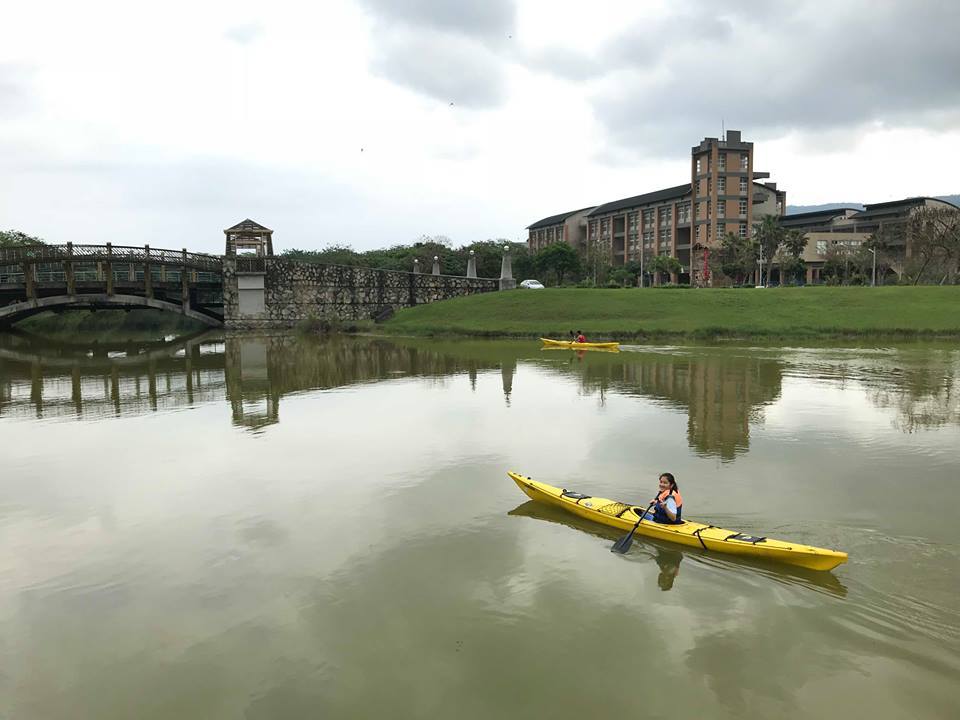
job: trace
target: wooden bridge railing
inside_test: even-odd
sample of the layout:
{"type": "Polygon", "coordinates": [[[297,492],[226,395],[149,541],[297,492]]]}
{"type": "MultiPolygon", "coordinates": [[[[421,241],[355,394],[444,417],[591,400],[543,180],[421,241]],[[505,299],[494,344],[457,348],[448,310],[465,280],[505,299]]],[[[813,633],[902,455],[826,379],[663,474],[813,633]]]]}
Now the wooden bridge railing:
{"type": "Polygon", "coordinates": [[[219,256],[143,246],[81,245],[35,245],[0,248],[0,284],[23,285],[28,301],[37,298],[37,283],[63,283],[69,295],[75,295],[77,282],[105,282],[107,295],[114,295],[114,284],[126,282],[143,283],[143,291],[148,298],[154,298],[153,284],[176,283],[180,285],[183,305],[188,308],[191,282],[219,283],[222,278],[222,261],[219,256]]]}
{"type": "Polygon", "coordinates": [[[148,245],[142,246],[120,246],[109,243],[102,245],[76,245],[68,243],[64,245],[36,245],[0,248],[0,266],[65,262],[86,263],[105,262],[179,266],[201,271],[218,273],[222,272],[222,261],[219,256],[171,249],[152,248],[148,245]]]}

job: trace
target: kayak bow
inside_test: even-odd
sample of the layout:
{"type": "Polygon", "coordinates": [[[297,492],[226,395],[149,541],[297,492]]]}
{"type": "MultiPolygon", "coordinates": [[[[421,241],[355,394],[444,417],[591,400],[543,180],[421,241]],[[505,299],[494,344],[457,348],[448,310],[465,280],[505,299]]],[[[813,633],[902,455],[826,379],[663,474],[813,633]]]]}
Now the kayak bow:
{"type": "MultiPolygon", "coordinates": [[[[815,570],[828,571],[847,561],[848,553],[762,537],[756,537],[692,521],[685,521],[679,524],[661,524],[645,520],[637,526],[636,533],[657,539],[712,551],[774,561],[815,570]]],[[[636,525],[642,508],[603,498],[593,497],[565,490],[509,471],[508,476],[533,500],[556,506],[581,517],[612,527],[628,531],[636,525]]]]}

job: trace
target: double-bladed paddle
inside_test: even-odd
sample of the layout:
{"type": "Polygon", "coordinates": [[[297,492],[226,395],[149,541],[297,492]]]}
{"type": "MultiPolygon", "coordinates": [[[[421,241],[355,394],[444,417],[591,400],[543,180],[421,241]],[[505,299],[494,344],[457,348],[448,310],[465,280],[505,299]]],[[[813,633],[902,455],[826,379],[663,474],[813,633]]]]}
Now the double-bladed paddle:
{"type": "Polygon", "coordinates": [[[641,513],[637,522],[628,534],[616,542],[611,548],[611,552],[615,552],[621,554],[625,554],[629,549],[632,543],[634,533],[639,526],[645,516],[655,504],[658,498],[654,498],[643,513],[641,513]]]}

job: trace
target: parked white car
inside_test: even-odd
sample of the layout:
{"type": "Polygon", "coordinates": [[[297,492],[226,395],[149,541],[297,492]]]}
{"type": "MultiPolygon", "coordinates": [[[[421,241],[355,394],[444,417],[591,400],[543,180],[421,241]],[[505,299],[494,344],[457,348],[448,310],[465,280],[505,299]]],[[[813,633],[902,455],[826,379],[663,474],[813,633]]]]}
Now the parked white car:
{"type": "Polygon", "coordinates": [[[534,279],[526,279],[519,283],[519,288],[530,289],[544,289],[544,286],[538,281],[534,279]]]}

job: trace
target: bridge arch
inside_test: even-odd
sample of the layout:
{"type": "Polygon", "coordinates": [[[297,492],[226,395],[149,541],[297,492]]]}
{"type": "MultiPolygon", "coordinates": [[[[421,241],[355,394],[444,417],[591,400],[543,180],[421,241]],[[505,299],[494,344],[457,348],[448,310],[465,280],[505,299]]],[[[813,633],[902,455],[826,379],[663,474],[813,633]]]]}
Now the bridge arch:
{"type": "Polygon", "coordinates": [[[28,317],[45,311],[64,308],[75,309],[140,309],[147,308],[176,313],[184,315],[212,327],[222,327],[222,320],[194,309],[154,298],[122,294],[91,293],[85,294],[48,296],[14,303],[0,307],[0,327],[13,324],[28,317]]]}

